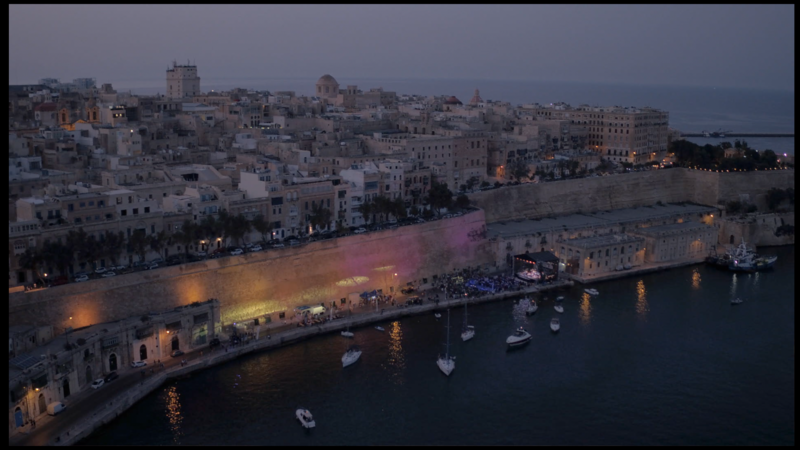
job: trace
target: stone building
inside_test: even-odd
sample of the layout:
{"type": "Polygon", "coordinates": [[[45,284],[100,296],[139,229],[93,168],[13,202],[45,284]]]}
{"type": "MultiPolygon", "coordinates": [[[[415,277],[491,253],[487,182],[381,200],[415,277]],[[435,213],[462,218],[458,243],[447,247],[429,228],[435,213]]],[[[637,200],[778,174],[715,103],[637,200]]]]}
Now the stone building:
{"type": "Polygon", "coordinates": [[[177,62],[173,62],[173,67],[166,71],[167,88],[166,93],[167,98],[174,99],[181,99],[186,98],[188,99],[201,94],[200,87],[200,79],[197,73],[197,67],[194,65],[178,65],[177,62]]]}
{"type": "Polygon", "coordinates": [[[110,373],[142,370],[130,368],[133,362],[142,361],[150,368],[156,366],[158,360],[166,360],[175,349],[187,352],[206,347],[220,332],[220,302],[214,298],[204,302],[197,302],[167,311],[150,313],[109,323],[101,323],[73,330],[69,328],[53,340],[51,327],[48,335],[46,327],[29,327],[13,330],[9,338],[13,348],[20,348],[14,341],[20,339],[41,339],[37,346],[24,353],[13,353],[9,362],[9,432],[47,413],[47,405],[54,402],[65,402],[72,394],[88,388],[95,379],[101,379],[110,373]]]}
{"type": "Polygon", "coordinates": [[[600,275],[620,270],[634,268],[644,263],[644,238],[627,234],[610,234],[608,235],[571,239],[558,243],[558,254],[562,270],[579,277],[600,275]]]}
{"type": "Polygon", "coordinates": [[[707,256],[712,246],[716,245],[718,238],[718,232],[716,227],[697,222],[683,222],[632,230],[631,233],[644,238],[646,251],[644,257],[646,263],[654,263],[685,258],[701,258],[707,256]]]}

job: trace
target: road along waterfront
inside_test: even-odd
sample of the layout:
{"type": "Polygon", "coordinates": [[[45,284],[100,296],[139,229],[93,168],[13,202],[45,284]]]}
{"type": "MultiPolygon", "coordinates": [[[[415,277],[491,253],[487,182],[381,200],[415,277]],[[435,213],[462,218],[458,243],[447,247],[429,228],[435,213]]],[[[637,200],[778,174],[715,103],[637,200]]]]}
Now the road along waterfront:
{"type": "MultiPolygon", "coordinates": [[[[436,356],[442,349],[444,323],[429,313],[383,321],[384,333],[369,327],[352,328],[353,340],[330,333],[267,352],[247,356],[167,384],[83,442],[90,445],[137,444],[147,445],[192,444],[252,445],[442,444],[639,445],[792,445],[794,439],[794,246],[769,249],[780,257],[774,271],[740,275],[701,264],[592,284],[601,294],[590,298],[579,285],[537,295],[539,310],[531,317],[520,310],[517,299],[470,305],[468,322],[476,327],[476,337],[466,343],[451,335],[451,353],[457,356],[455,372],[447,378],[435,367],[436,356]],[[532,333],[532,343],[518,350],[506,351],[505,338],[520,325],[532,333]],[[292,416],[299,405],[313,411],[318,428],[307,434],[292,416]],[[365,351],[358,363],[342,370],[340,357],[348,345],[356,343],[365,351]],[[565,295],[563,315],[553,311],[555,295],[565,295]],[[548,327],[551,317],[561,318],[561,331],[555,335],[548,327]],[[743,297],[744,304],[731,306],[730,297],[743,297]]],[[[451,326],[461,324],[463,306],[451,308],[451,326]]]]}

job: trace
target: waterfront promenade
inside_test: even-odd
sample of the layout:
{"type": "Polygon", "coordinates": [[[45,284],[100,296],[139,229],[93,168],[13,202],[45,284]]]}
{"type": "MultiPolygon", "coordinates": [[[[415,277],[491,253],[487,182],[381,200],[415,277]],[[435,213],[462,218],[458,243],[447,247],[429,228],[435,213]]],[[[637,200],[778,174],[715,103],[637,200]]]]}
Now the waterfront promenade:
{"type": "MultiPolygon", "coordinates": [[[[121,371],[120,378],[95,391],[88,387],[72,395],[64,402],[68,408],[57,416],[42,416],[33,429],[30,424],[20,428],[9,437],[9,445],[71,445],[90,435],[97,428],[113,420],[142,398],[157,389],[166,381],[188,375],[193,372],[223,363],[253,352],[281,347],[319,335],[343,330],[349,326],[357,332],[359,327],[462,305],[466,302],[473,304],[495,301],[516,296],[551,290],[573,285],[572,281],[562,280],[545,285],[529,286],[517,291],[507,291],[475,297],[455,298],[435,302],[427,301],[420,305],[404,306],[384,306],[376,311],[374,307],[366,306],[352,308],[352,314],[323,324],[297,328],[296,323],[281,324],[271,327],[257,339],[252,339],[237,345],[226,343],[213,349],[206,348],[187,353],[181,357],[163,361],[164,369],[153,363],[148,364],[145,377],[138,368],[121,371]],[[181,358],[187,360],[185,367],[180,364],[181,358]]],[[[434,296],[439,291],[431,290],[418,293],[434,296]]],[[[405,295],[397,299],[404,303],[405,295]]]]}

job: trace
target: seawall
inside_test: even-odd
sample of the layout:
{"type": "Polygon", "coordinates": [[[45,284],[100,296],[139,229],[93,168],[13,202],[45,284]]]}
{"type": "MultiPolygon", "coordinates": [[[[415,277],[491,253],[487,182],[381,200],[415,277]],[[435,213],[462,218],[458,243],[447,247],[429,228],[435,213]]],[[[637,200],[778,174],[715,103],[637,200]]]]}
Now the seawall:
{"type": "Polygon", "coordinates": [[[381,289],[387,294],[410,281],[421,281],[457,268],[494,262],[493,250],[485,236],[484,212],[476,210],[459,217],[341,238],[315,242],[303,245],[138,272],[110,278],[9,295],[9,324],[53,325],[58,332],[68,326],[75,328],[168,309],[211,298],[221,299],[221,319],[223,324],[270,315],[272,320],[278,320],[277,313],[308,304],[326,304],[366,290],[381,289]]]}

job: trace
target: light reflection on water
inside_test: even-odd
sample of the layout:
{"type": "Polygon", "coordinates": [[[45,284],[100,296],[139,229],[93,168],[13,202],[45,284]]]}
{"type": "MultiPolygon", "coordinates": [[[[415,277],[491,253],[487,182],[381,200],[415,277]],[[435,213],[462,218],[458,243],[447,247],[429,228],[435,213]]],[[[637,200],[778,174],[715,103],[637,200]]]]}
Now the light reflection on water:
{"type": "Polygon", "coordinates": [[[698,290],[700,289],[701,276],[697,268],[696,267],[693,271],[692,276],[692,288],[698,290]]]}
{"type": "Polygon", "coordinates": [[[169,427],[175,444],[179,444],[180,439],[183,434],[181,426],[183,419],[181,412],[180,395],[177,391],[177,386],[173,385],[165,391],[166,403],[166,415],[169,422],[169,427]]]}
{"type": "MultiPolygon", "coordinates": [[[[649,308],[646,296],[646,291],[645,286],[643,280],[639,280],[636,286],[637,298],[636,309],[637,313],[642,319],[646,319],[647,313],[649,312],[649,308]]],[[[693,288],[694,286],[694,280],[693,282],[693,288]]],[[[699,280],[699,273],[698,278],[699,280]]]]}
{"type": "Polygon", "coordinates": [[[738,277],[736,273],[734,273],[732,278],[730,294],[732,298],[735,297],[736,292],[737,288],[738,277]]]}
{"type": "Polygon", "coordinates": [[[399,321],[395,321],[390,324],[389,339],[389,356],[386,363],[381,365],[390,372],[390,378],[398,385],[404,385],[404,380],[403,375],[405,367],[405,358],[402,343],[402,337],[403,335],[401,325],[399,321]]]}
{"type": "Polygon", "coordinates": [[[587,325],[589,324],[591,311],[590,298],[591,296],[587,293],[584,292],[581,298],[580,311],[580,317],[582,324],[587,325]]]}

